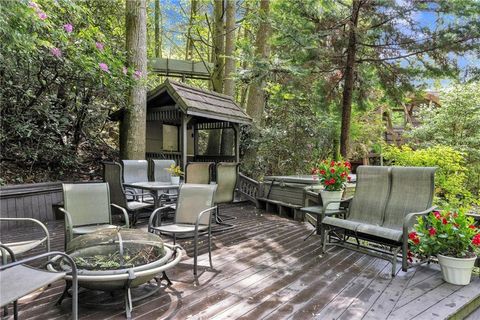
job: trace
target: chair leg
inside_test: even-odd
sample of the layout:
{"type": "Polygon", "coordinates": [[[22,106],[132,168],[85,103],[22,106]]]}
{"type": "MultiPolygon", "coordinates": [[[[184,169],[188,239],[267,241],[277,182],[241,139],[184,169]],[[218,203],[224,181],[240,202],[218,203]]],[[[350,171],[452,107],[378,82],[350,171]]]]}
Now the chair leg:
{"type": "Polygon", "coordinates": [[[212,245],[211,236],[211,230],[209,226],[208,238],[208,242],[209,258],[210,268],[214,269],[213,268],[213,266],[211,252],[211,243],[212,245]]]}
{"type": "Polygon", "coordinates": [[[316,230],[314,230],[308,234],[307,237],[306,237],[302,240],[305,241],[309,238],[314,234],[315,234],[316,230]]]}
{"type": "Polygon", "coordinates": [[[17,300],[13,302],[13,306],[14,320],[18,320],[18,302],[17,300]]]}
{"type": "Polygon", "coordinates": [[[326,249],[327,240],[329,233],[329,229],[325,228],[324,227],[323,233],[321,235],[321,252],[322,254],[325,253],[326,249]]]}
{"type": "Polygon", "coordinates": [[[173,243],[175,246],[176,242],[176,235],[174,232],[173,237],[173,243]]]}
{"type": "Polygon", "coordinates": [[[194,239],[194,275],[196,278],[197,274],[197,264],[198,246],[198,232],[195,232],[194,239]]]}

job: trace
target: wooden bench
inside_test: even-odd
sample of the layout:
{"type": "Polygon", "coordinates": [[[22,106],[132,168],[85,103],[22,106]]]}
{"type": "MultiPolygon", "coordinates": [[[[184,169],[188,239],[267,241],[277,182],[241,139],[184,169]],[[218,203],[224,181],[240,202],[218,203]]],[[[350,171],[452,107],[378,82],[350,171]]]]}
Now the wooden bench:
{"type": "Polygon", "coordinates": [[[303,221],[304,213],[300,209],[303,207],[300,205],[298,205],[270,199],[266,198],[257,198],[258,204],[259,204],[259,208],[264,209],[268,212],[277,213],[281,216],[288,217],[292,212],[294,220],[299,221],[303,221]]]}

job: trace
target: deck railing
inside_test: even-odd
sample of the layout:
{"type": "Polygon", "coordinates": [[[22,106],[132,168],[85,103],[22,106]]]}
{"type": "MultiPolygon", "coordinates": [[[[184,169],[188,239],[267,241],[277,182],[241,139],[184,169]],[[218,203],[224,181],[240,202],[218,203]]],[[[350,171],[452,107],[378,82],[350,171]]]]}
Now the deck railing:
{"type": "Polygon", "coordinates": [[[259,190],[259,182],[253,179],[248,177],[241,173],[239,173],[239,178],[237,188],[237,192],[248,200],[252,202],[258,207],[258,203],[257,199],[259,190]]]}

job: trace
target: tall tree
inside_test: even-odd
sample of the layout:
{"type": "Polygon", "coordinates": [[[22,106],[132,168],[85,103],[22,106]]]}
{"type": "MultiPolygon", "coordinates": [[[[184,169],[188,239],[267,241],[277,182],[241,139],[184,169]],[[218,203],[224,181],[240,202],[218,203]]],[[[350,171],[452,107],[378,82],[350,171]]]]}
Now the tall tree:
{"type": "MultiPolygon", "coordinates": [[[[225,62],[225,76],[223,92],[225,94],[233,97],[235,93],[235,81],[233,77],[236,69],[234,56],[235,46],[235,32],[236,26],[235,13],[236,11],[235,0],[226,0],[226,19],[225,62]]],[[[221,146],[221,154],[228,155],[233,155],[234,139],[234,133],[232,129],[222,129],[221,146]]]]}
{"type": "Polygon", "coordinates": [[[360,0],[353,0],[352,5],[352,10],[349,25],[349,33],[347,51],[347,56],[344,74],[344,84],[342,106],[341,131],[340,140],[340,153],[342,157],[347,158],[349,139],[351,116],[352,102],[354,86],[355,59],[357,47],[357,30],[360,7],[360,0]]]}
{"type": "MultiPolygon", "coordinates": [[[[268,59],[270,52],[269,40],[270,28],[270,24],[268,19],[269,15],[269,0],[261,0],[259,14],[261,21],[257,31],[255,43],[255,54],[256,58],[265,60],[268,59]]],[[[251,83],[248,94],[246,111],[253,119],[256,124],[260,126],[262,122],[265,104],[265,94],[264,90],[265,84],[265,78],[256,79],[251,83]]]]}
{"type": "MultiPolygon", "coordinates": [[[[212,60],[214,67],[212,74],[212,84],[214,92],[223,93],[224,69],[225,41],[224,11],[224,0],[215,0],[213,13],[214,17],[213,32],[213,49],[212,60]]],[[[220,154],[221,130],[210,130],[207,147],[207,155],[216,155],[220,154]]]]}
{"type": "Polygon", "coordinates": [[[195,24],[197,14],[198,10],[198,1],[196,0],[191,0],[190,15],[189,23],[186,42],[186,46],[185,59],[188,60],[192,60],[193,56],[193,52],[194,46],[192,34],[192,29],[195,24]]]}
{"type": "Polygon", "coordinates": [[[146,4],[146,0],[126,0],[126,39],[127,61],[128,67],[134,70],[138,79],[130,91],[128,97],[128,105],[121,125],[120,154],[123,159],[144,159],[145,155],[146,141],[146,91],[145,82],[147,71],[147,51],[146,4]]]}
{"type": "Polygon", "coordinates": [[[162,46],[160,26],[161,26],[161,15],[160,4],[160,0],[154,0],[155,2],[154,21],[155,27],[154,25],[155,45],[154,43],[155,49],[155,57],[158,57],[157,58],[162,56],[161,50],[162,46]]]}

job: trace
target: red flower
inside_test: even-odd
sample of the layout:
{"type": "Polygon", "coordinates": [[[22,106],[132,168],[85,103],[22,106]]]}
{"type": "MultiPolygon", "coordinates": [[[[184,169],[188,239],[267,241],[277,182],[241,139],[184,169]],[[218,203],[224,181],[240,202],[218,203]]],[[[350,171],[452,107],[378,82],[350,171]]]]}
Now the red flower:
{"type": "Polygon", "coordinates": [[[346,172],[342,172],[340,176],[343,178],[343,177],[347,176],[347,173],[346,172]]]}
{"type": "Polygon", "coordinates": [[[317,174],[318,172],[318,168],[312,168],[311,170],[311,174],[317,174]]]}
{"type": "Polygon", "coordinates": [[[439,211],[434,211],[433,213],[436,219],[440,219],[441,217],[441,215],[439,211]]]}
{"type": "Polygon", "coordinates": [[[335,161],[331,161],[330,166],[333,167],[335,166],[335,161]]]}
{"type": "Polygon", "coordinates": [[[408,250],[407,253],[407,258],[408,262],[412,263],[413,261],[413,256],[414,256],[410,250],[408,250]]]}
{"type": "Polygon", "coordinates": [[[350,175],[349,177],[348,175],[347,180],[350,181],[351,179],[350,175]]]}
{"type": "Polygon", "coordinates": [[[476,246],[480,246],[480,234],[478,234],[474,236],[472,240],[472,244],[476,246]]]}
{"type": "Polygon", "coordinates": [[[410,232],[408,236],[410,240],[412,240],[415,245],[419,244],[420,240],[418,237],[417,233],[415,232],[410,232]]]}
{"type": "Polygon", "coordinates": [[[333,175],[335,173],[335,169],[333,168],[331,168],[330,171],[333,175]]]}
{"type": "Polygon", "coordinates": [[[473,225],[469,225],[469,228],[474,230],[477,228],[473,225]]]}
{"type": "Polygon", "coordinates": [[[442,220],[442,224],[446,225],[447,223],[448,225],[448,222],[446,218],[443,218],[442,220]]]}
{"type": "Polygon", "coordinates": [[[326,186],[330,185],[330,181],[329,180],[325,180],[324,183],[326,186]]]}
{"type": "Polygon", "coordinates": [[[322,175],[325,175],[326,173],[326,171],[325,170],[321,170],[318,172],[322,175]]]}
{"type": "Polygon", "coordinates": [[[331,183],[329,184],[333,184],[337,181],[333,178],[332,179],[331,178],[329,182],[331,183]]]}
{"type": "Polygon", "coordinates": [[[430,236],[434,236],[436,233],[436,229],[433,227],[432,226],[429,230],[429,232],[430,236]]]}

